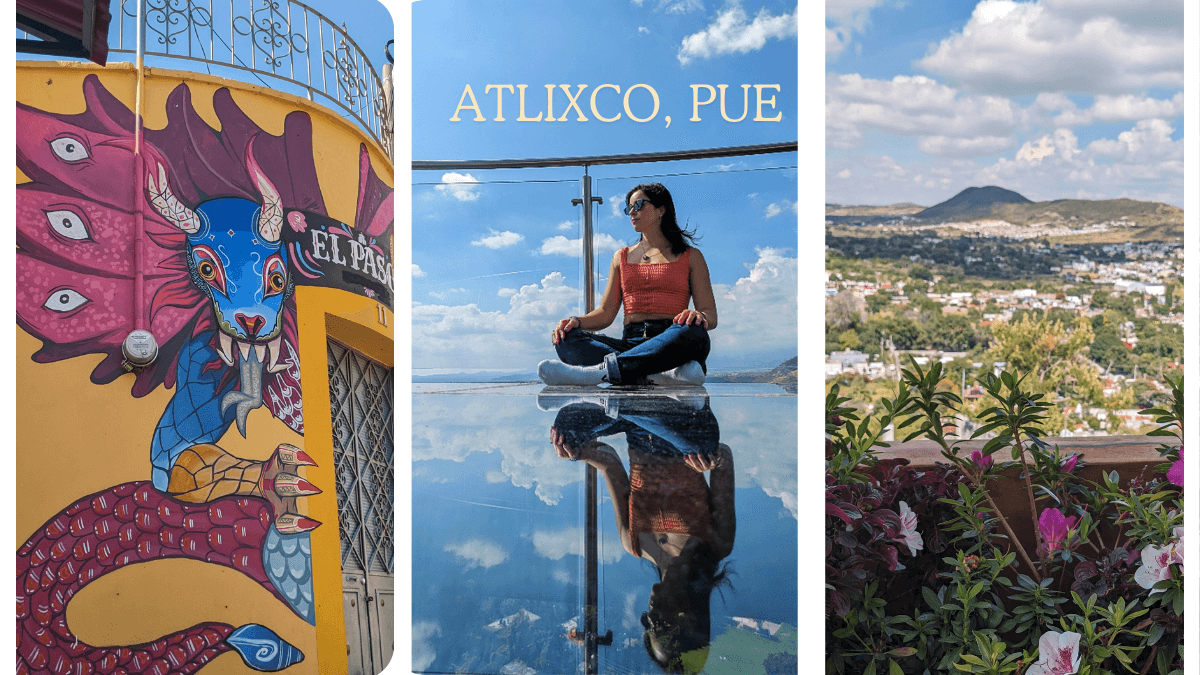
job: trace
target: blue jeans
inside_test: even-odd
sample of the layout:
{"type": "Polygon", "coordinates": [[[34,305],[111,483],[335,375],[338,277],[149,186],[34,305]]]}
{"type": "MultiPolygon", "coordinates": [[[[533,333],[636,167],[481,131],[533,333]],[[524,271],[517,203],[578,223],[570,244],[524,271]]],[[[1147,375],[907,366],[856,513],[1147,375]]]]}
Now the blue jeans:
{"type": "Polygon", "coordinates": [[[706,359],[710,350],[708,331],[701,325],[682,325],[666,319],[627,324],[624,328],[623,339],[618,339],[577,329],[568,332],[555,348],[561,361],[570,365],[589,366],[605,363],[608,370],[608,381],[612,384],[635,384],[644,377],[672,369],[692,361],[697,361],[706,372],[706,359]]]}

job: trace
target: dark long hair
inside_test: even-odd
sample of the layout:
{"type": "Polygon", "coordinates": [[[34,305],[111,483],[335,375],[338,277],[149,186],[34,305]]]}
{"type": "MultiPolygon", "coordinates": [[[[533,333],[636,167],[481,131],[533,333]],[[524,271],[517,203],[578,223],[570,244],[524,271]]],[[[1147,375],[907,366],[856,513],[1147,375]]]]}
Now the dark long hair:
{"type": "Polygon", "coordinates": [[[672,254],[677,256],[683,253],[701,237],[696,235],[695,230],[688,230],[680,227],[677,221],[676,210],[671,195],[665,186],[660,183],[638,184],[628,191],[625,197],[625,204],[628,205],[630,197],[640,189],[652,205],[665,209],[661,224],[661,231],[670,243],[672,254]]]}
{"type": "Polygon", "coordinates": [[[684,590],[689,608],[695,613],[696,623],[694,632],[673,634],[662,646],[666,653],[666,660],[660,660],[652,647],[649,628],[643,634],[643,645],[649,658],[665,673],[687,673],[698,672],[696,665],[702,668],[711,639],[711,613],[710,604],[712,591],[722,586],[731,585],[728,576],[733,573],[728,563],[720,565],[722,559],[709,542],[700,542],[690,558],[687,577],[684,590]],[[689,663],[685,656],[689,653],[699,655],[697,663],[689,663]]]}

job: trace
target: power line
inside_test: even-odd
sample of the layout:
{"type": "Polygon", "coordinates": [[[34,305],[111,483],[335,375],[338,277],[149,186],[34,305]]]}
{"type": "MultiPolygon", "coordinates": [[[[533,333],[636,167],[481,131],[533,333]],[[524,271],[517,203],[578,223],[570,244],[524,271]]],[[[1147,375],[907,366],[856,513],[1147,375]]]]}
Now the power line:
{"type": "MultiPolygon", "coordinates": [[[[750,172],[778,170],[798,169],[796,165],[790,166],[764,167],[757,168],[717,170],[653,174],[619,177],[594,177],[595,181],[622,180],[628,180],[638,178],[665,177],[750,172]]],[[[499,180],[460,182],[447,182],[443,181],[427,182],[415,182],[411,185],[459,185],[464,186],[494,184],[556,183],[577,183],[579,178],[571,179],[499,180]]]]}

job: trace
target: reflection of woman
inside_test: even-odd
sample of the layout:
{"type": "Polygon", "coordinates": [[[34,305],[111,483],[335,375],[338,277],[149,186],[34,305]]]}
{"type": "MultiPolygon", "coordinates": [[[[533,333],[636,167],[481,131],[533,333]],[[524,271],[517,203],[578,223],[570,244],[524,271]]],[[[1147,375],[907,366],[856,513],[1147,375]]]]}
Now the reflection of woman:
{"type": "Polygon", "coordinates": [[[712,590],[726,579],[720,562],[732,552],[736,529],[733,458],[728,446],[720,444],[716,422],[707,403],[699,411],[669,399],[655,397],[649,400],[625,401],[615,420],[595,404],[573,404],[561,409],[550,434],[558,456],[587,462],[604,474],[614,506],[616,521],[625,550],[654,564],[660,581],[652,586],[648,610],[642,616],[646,652],[665,672],[698,673],[706,662],[710,635],[710,598],[712,590]],[[596,437],[625,432],[631,461],[629,474],[611,446],[598,442],[596,437]]]}
{"type": "Polygon", "coordinates": [[[618,250],[612,260],[608,281],[600,307],[584,315],[560,320],[551,334],[560,361],[548,360],[539,364],[539,378],[552,385],[636,384],[643,377],[656,384],[703,384],[710,345],[707,332],[717,326],[716,304],[706,263],[699,250],[691,246],[694,233],[679,228],[671,195],[662,184],[640,184],[627,193],[624,211],[641,238],[637,245],[618,250]],[[610,326],[624,305],[624,332],[621,340],[593,333],[610,326]],[[688,309],[689,299],[693,300],[694,309],[688,309]]]}

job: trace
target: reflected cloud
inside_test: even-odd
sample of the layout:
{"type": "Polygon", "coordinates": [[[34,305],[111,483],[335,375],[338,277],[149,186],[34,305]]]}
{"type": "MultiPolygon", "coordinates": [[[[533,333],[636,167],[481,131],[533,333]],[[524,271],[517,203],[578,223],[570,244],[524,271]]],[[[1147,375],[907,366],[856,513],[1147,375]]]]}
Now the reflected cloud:
{"type": "Polygon", "coordinates": [[[453,554],[458,558],[467,562],[465,569],[469,570],[478,567],[489,569],[506,561],[509,557],[507,552],[497,544],[479,539],[473,539],[457,544],[449,544],[445,546],[444,550],[453,554]]]}
{"type": "MultiPolygon", "coordinates": [[[[568,555],[583,557],[584,553],[583,549],[584,535],[583,529],[576,526],[557,531],[537,530],[530,537],[537,553],[544,558],[557,561],[568,555]]],[[[615,563],[622,558],[624,551],[621,542],[608,532],[599,540],[599,560],[603,563],[615,563]]]]}
{"type": "Polygon", "coordinates": [[[436,653],[432,643],[432,639],[441,635],[442,631],[436,622],[426,621],[417,621],[412,624],[412,671],[417,672],[422,671],[428,668],[436,658],[436,653]]]}

